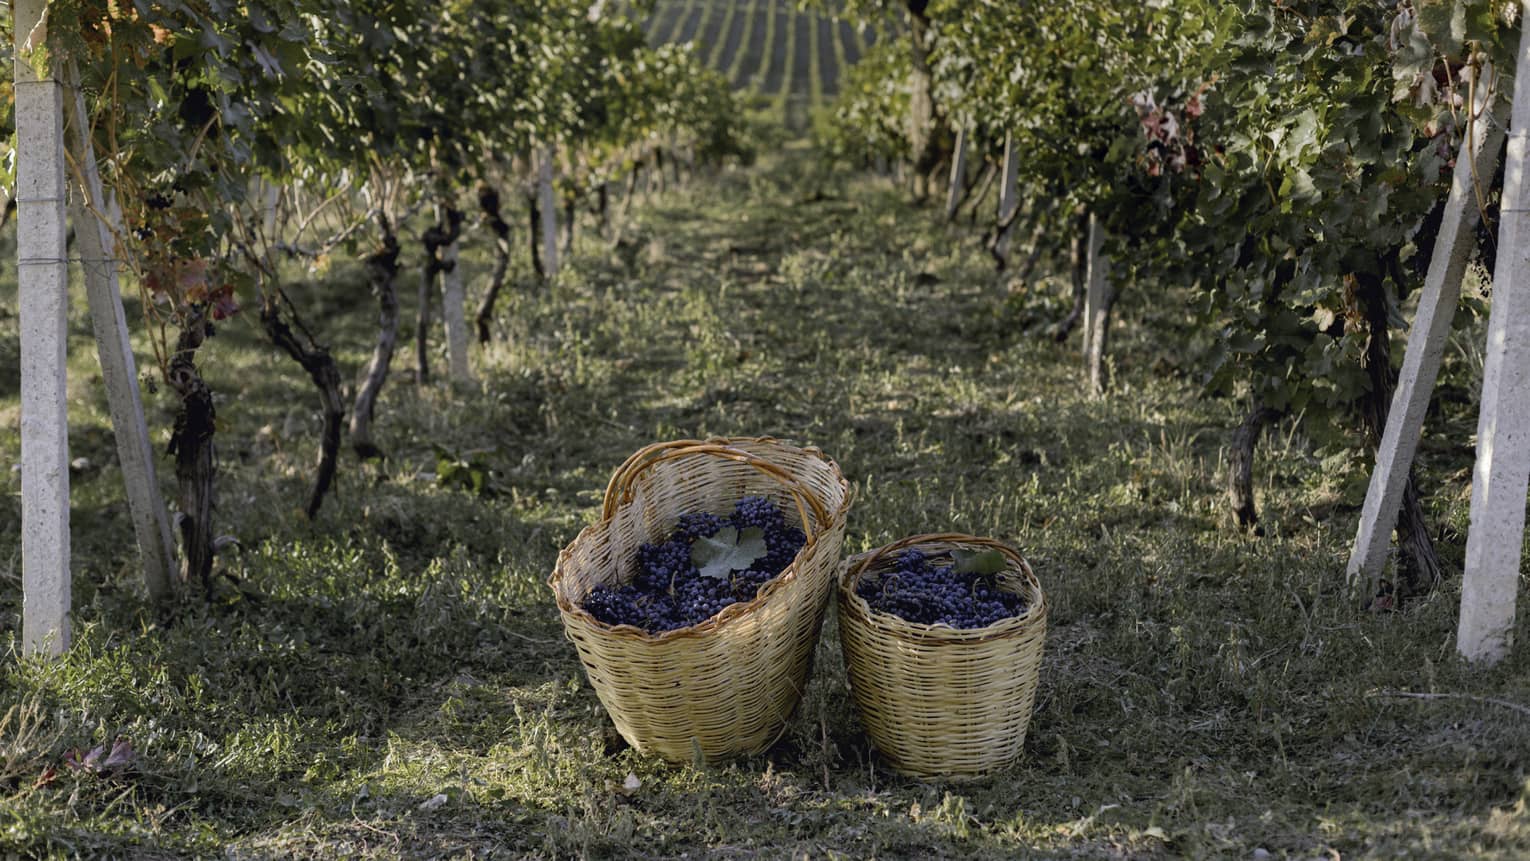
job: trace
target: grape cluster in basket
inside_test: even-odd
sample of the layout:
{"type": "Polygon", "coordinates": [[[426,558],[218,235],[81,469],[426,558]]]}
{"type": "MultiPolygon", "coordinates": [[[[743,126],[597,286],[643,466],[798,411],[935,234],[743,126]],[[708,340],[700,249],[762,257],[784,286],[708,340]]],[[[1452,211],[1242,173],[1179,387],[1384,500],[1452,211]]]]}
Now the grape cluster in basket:
{"type": "Polygon", "coordinates": [[[1005,569],[1003,557],[996,550],[977,553],[955,551],[949,564],[934,564],[920,550],[910,549],[898,555],[895,569],[864,576],[856,586],[856,592],[874,611],[894,615],[915,623],[965,629],[982,628],[1004,619],[1022,615],[1027,608],[1021,596],[999,589],[994,575],[1005,569]]]}
{"type": "Polygon", "coordinates": [[[580,605],[598,620],[613,625],[632,625],[654,634],[702,623],[733,603],[751,601],[763,585],[781,573],[790,564],[806,541],[802,529],[788,524],[782,511],[766,497],[752,496],[737,501],[733,514],[724,517],[702,512],[684,514],[667,541],[638,547],[638,574],[632,582],[619,585],[597,585],[580,605]]]}

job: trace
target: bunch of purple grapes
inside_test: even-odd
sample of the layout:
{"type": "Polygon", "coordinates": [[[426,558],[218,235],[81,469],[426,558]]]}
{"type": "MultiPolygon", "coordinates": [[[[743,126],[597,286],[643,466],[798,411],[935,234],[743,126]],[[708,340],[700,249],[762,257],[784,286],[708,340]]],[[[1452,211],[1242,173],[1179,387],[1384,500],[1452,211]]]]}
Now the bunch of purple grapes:
{"type": "Polygon", "coordinates": [[[754,496],[739,499],[731,516],[724,517],[703,512],[683,514],[669,538],[661,543],[641,545],[638,550],[638,573],[632,582],[620,585],[597,585],[580,605],[602,622],[613,625],[632,625],[653,634],[691,626],[707,620],[731,604],[752,600],[764,584],[781,573],[794,559],[806,540],[802,529],[788,524],[782,511],[766,497],[754,496]],[[728,525],[741,531],[755,526],[762,530],[767,553],[744,570],[731,572],[726,578],[703,577],[692,561],[692,546],[698,537],[711,537],[728,525]]]}
{"type": "Polygon", "coordinates": [[[856,588],[857,594],[866,600],[874,611],[895,615],[909,622],[931,625],[941,624],[960,629],[980,628],[1025,613],[1025,601],[1018,595],[999,589],[993,576],[958,571],[953,564],[933,565],[922,551],[910,549],[899,555],[896,568],[876,576],[863,576],[856,588]]]}

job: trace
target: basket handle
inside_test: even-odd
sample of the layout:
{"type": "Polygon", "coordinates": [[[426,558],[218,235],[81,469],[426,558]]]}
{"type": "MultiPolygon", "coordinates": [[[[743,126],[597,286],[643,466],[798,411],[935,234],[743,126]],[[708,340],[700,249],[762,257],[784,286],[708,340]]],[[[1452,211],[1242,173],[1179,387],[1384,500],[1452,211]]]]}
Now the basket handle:
{"type": "Polygon", "coordinates": [[[981,546],[998,551],[1011,560],[1023,570],[1029,572],[1030,568],[1029,564],[1021,555],[1018,550],[1008,543],[994,539],[957,533],[932,533],[907,537],[883,546],[865,556],[861,562],[847,571],[845,583],[854,583],[868,567],[889,554],[921,544],[938,543],[957,543],[981,546]]]}
{"type": "MultiPolygon", "coordinates": [[[[697,454],[713,456],[749,465],[761,473],[775,479],[786,488],[792,497],[802,523],[807,545],[813,545],[822,526],[829,523],[830,517],[823,504],[806,484],[784,468],[730,444],[733,440],[677,440],[652,444],[631,455],[613,474],[604,495],[602,520],[611,520],[620,504],[631,500],[636,480],[645,472],[663,462],[697,454]]],[[[763,438],[737,441],[767,441],[763,438]]]]}

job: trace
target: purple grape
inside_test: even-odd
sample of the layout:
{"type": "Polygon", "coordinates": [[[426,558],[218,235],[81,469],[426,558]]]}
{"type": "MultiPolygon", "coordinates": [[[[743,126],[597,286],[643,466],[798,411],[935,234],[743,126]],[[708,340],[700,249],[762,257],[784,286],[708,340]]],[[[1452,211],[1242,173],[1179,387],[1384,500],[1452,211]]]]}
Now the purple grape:
{"type": "Polygon", "coordinates": [[[863,576],[855,590],[877,612],[892,614],[911,622],[930,625],[939,624],[965,629],[979,628],[1025,613],[1025,603],[1019,596],[999,588],[994,577],[954,571],[952,564],[933,565],[923,552],[908,549],[897,557],[894,568],[876,575],[863,576]]]}
{"type": "Polygon", "coordinates": [[[692,541],[699,537],[711,537],[720,529],[729,523],[727,519],[704,512],[697,512],[681,516],[676,530],[677,534],[682,533],[692,541]]]}
{"type": "Polygon", "coordinates": [[[638,573],[631,582],[617,586],[597,585],[580,604],[601,622],[614,625],[627,624],[655,633],[692,626],[713,617],[731,604],[752,601],[764,585],[776,577],[792,563],[806,541],[801,529],[787,523],[784,513],[768,498],[757,496],[741,499],[727,518],[701,511],[682,515],[667,540],[641,545],[637,551],[638,573]],[[741,530],[756,526],[763,530],[767,554],[747,570],[734,572],[727,578],[703,577],[690,560],[692,545],[698,537],[710,537],[729,524],[741,530]]]}

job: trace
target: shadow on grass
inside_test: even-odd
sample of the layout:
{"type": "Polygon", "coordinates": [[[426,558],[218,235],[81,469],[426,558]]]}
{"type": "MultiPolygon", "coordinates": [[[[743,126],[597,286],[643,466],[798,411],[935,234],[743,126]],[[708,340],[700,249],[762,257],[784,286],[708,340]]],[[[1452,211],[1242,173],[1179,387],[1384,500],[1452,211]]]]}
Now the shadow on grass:
{"type": "MultiPolygon", "coordinates": [[[[1481,675],[1451,660],[1454,588],[1391,618],[1359,614],[1342,594],[1347,499],[1302,440],[1288,437],[1261,454],[1268,537],[1255,541],[1224,528],[1217,470],[1234,406],[1206,399],[1163,358],[1186,345],[1155,342],[1143,319],[1173,313],[1134,293],[1123,299],[1116,393],[1104,400],[1085,396],[1076,357],[1041,331],[1066,300],[1056,280],[1009,292],[967,235],[905,205],[883,184],[846,184],[844,201],[801,204],[798,158],[669,197],[630,226],[631,256],[577,263],[557,285],[507,296],[493,344],[475,354],[479,385],[413,387],[402,349],[377,422],[387,462],[343,461],[340,490],[313,525],[294,514],[312,461],[312,400],[302,373],[247,329],[226,331],[209,364],[225,421],[219,524],[245,546],[220,560],[242,585],[223,583],[212,605],[188,598],[163,625],[132,594],[120,494],[98,479],[81,485],[81,564],[112,587],[77,592],[80,647],[61,663],[0,673],[0,706],[40,695],[65,731],[58,750],[126,735],[142,753],[137,782],[22,787],[0,818],[1,846],[22,854],[75,839],[108,855],[160,848],[265,856],[465,854],[772,857],[794,853],[937,857],[1251,855],[1393,855],[1438,839],[1442,854],[1513,853],[1530,843],[1520,812],[1530,729],[1478,700],[1388,700],[1386,691],[1460,692],[1523,701],[1526,657],[1481,675]],[[1036,566],[1052,608],[1039,698],[1020,765],[971,785],[923,784],[885,771],[853,715],[831,618],[799,716],[767,754],[707,769],[662,766],[609,742],[609,721],[584,679],[543,583],[559,550],[595,515],[608,475],[630,452],[659,438],[765,433],[822,446],[858,487],[845,549],[857,551],[915,532],[953,529],[1014,540],[1036,566]],[[487,495],[438,485],[436,447],[488,470],[487,495]]],[[[352,368],[370,347],[370,303],[353,287],[313,299],[352,368]]],[[[488,256],[469,247],[464,265],[479,272],[488,256]]]]}

